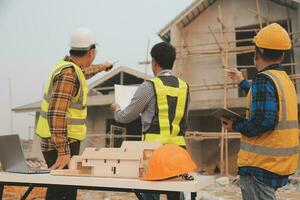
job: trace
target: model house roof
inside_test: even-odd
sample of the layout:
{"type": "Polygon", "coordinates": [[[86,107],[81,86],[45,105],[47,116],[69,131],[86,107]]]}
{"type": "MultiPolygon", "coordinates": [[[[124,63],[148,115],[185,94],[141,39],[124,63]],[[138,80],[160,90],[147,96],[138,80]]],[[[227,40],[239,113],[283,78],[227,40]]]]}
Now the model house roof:
{"type": "Polygon", "coordinates": [[[97,152],[96,148],[86,148],[83,153],[82,155],[82,159],[99,160],[104,160],[102,159],[111,160],[138,160],[142,159],[144,149],[145,150],[154,150],[161,146],[162,144],[158,142],[152,142],[132,141],[124,141],[121,147],[119,148],[100,148],[97,152]]]}
{"type": "Polygon", "coordinates": [[[100,150],[88,155],[83,155],[84,159],[88,159],[97,160],[101,159],[102,160],[104,159],[109,160],[107,159],[114,160],[140,160],[142,157],[142,152],[134,151],[124,151],[123,149],[117,148],[101,148],[100,150]]]}
{"type": "Polygon", "coordinates": [[[163,144],[160,142],[149,142],[133,141],[123,141],[121,148],[122,150],[123,148],[126,152],[129,148],[130,151],[138,151],[149,150],[153,150],[158,148],[163,144]]]}

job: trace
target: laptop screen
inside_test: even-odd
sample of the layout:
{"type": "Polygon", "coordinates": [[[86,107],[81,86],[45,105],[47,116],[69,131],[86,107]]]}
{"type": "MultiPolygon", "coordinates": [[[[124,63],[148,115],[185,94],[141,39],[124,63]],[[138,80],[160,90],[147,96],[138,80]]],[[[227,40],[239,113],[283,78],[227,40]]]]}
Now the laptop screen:
{"type": "Polygon", "coordinates": [[[20,172],[25,171],[28,169],[26,164],[21,145],[21,142],[19,136],[19,135],[14,134],[16,135],[8,135],[0,136],[0,159],[2,167],[4,171],[13,171],[20,172]]]}

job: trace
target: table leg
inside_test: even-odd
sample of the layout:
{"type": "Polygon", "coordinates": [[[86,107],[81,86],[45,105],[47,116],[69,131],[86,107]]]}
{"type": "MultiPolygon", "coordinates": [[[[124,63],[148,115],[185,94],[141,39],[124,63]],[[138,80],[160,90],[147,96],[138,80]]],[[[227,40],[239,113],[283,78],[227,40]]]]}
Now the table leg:
{"type": "Polygon", "coordinates": [[[0,199],[3,199],[4,185],[0,183],[0,199]]]}
{"type": "Polygon", "coordinates": [[[191,200],[196,200],[197,193],[196,192],[192,192],[191,195],[191,200]]]}
{"type": "Polygon", "coordinates": [[[144,200],[143,195],[142,197],[141,193],[136,191],[135,194],[138,199],[139,200],[144,200]]]}
{"type": "Polygon", "coordinates": [[[21,200],[26,200],[26,199],[29,195],[33,189],[34,187],[34,186],[30,184],[29,187],[22,197],[21,200]]]}

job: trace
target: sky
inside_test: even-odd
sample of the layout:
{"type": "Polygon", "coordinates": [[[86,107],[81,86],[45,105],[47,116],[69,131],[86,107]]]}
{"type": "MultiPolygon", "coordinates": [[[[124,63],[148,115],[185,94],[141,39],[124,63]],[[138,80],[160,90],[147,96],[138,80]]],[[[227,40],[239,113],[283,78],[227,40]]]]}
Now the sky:
{"type": "MultiPolygon", "coordinates": [[[[161,41],[157,34],[160,30],[184,9],[194,1],[191,0],[83,0],[0,0],[0,124],[0,135],[16,133],[25,139],[33,135],[34,113],[10,113],[11,106],[16,107],[41,100],[43,86],[47,79],[51,70],[60,59],[67,55],[69,38],[72,32],[79,27],[87,27],[95,33],[98,44],[98,52],[94,63],[119,60],[118,65],[130,67],[142,71],[144,66],[139,66],[137,61],[143,61],[146,57],[147,42],[150,38],[150,47],[161,41]],[[11,85],[11,99],[9,93],[9,81],[11,85]]],[[[93,80],[103,76],[103,73],[96,76],[93,80]]]]}

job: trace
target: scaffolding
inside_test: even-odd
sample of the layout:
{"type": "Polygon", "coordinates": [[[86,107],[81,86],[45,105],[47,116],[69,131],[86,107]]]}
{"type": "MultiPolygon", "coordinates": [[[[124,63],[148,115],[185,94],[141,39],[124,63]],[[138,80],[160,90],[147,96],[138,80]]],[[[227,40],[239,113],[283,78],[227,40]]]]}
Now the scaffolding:
{"type": "Polygon", "coordinates": [[[138,135],[135,135],[127,134],[126,128],[124,127],[113,125],[110,126],[110,131],[106,133],[100,133],[100,131],[96,130],[89,130],[89,131],[94,133],[91,133],[87,134],[87,147],[97,147],[95,148],[102,147],[111,147],[109,148],[118,147],[117,144],[118,143],[122,143],[123,141],[130,140],[137,140],[141,141],[142,139],[142,134],[138,135]]]}
{"type": "MultiPolygon", "coordinates": [[[[217,21],[220,27],[219,30],[213,30],[211,26],[208,26],[208,31],[196,32],[202,34],[209,35],[213,38],[214,42],[207,42],[203,43],[189,44],[187,38],[189,32],[184,33],[184,28],[186,27],[179,28],[179,33],[182,39],[180,44],[175,45],[177,56],[178,54],[177,61],[176,70],[178,77],[184,78],[182,64],[184,59],[190,61],[192,57],[211,58],[215,58],[219,57],[221,60],[221,67],[224,69],[237,69],[238,68],[243,69],[254,68],[254,65],[240,66],[234,66],[229,64],[228,59],[229,55],[239,55],[249,53],[254,53],[255,49],[254,45],[242,46],[236,46],[236,44],[243,42],[251,42],[253,39],[244,39],[228,40],[228,34],[233,34],[247,32],[253,32],[257,33],[264,25],[268,25],[272,19],[268,16],[262,14],[260,8],[261,4],[259,0],[255,0],[256,10],[247,9],[257,17],[260,29],[254,28],[241,30],[237,30],[236,27],[228,27],[223,20],[221,4],[218,7],[218,12],[217,21]]],[[[223,107],[227,109],[228,89],[237,88],[237,85],[227,80],[227,74],[224,70],[224,83],[207,84],[205,79],[203,80],[204,84],[190,84],[190,91],[224,90],[223,107]]],[[[228,132],[222,127],[220,138],[220,152],[221,174],[228,176],[228,132]]],[[[294,48],[300,47],[300,44],[296,38],[300,33],[299,31],[293,32],[291,31],[290,22],[290,16],[289,9],[287,6],[286,11],[287,30],[290,36],[293,38],[292,43],[294,48]]],[[[284,67],[291,67],[291,73],[290,77],[295,85],[300,78],[300,74],[296,74],[294,68],[299,63],[295,63],[291,53],[291,62],[283,64],[284,67]]],[[[187,81],[189,82],[191,71],[190,65],[188,65],[186,74],[188,74],[187,81]]],[[[201,135],[201,139],[205,138],[201,132],[197,132],[201,135]]],[[[196,138],[198,134],[194,134],[196,138]]],[[[267,3],[267,10],[269,6],[267,3]]],[[[214,137],[216,137],[214,133],[214,137]]]]}

